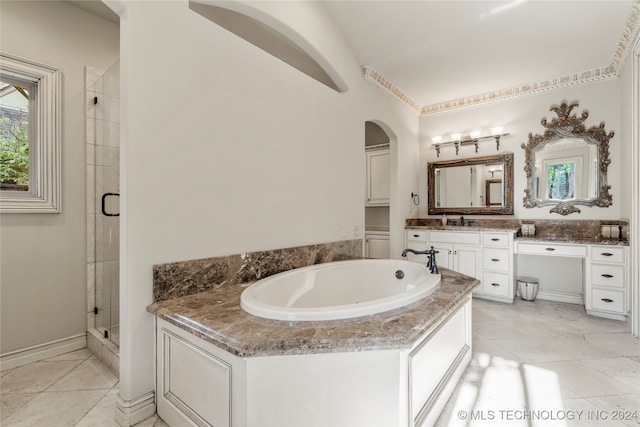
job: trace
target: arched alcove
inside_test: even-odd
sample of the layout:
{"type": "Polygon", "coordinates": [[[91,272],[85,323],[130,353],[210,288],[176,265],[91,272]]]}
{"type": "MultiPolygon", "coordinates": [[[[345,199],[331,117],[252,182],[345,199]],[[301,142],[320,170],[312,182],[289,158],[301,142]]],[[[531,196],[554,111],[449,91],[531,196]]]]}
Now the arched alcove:
{"type": "Polygon", "coordinates": [[[320,53],[298,33],[273,17],[247,5],[240,4],[233,2],[212,2],[189,0],[190,9],[293,67],[317,81],[338,92],[345,92],[348,88],[336,71],[320,53]]]}

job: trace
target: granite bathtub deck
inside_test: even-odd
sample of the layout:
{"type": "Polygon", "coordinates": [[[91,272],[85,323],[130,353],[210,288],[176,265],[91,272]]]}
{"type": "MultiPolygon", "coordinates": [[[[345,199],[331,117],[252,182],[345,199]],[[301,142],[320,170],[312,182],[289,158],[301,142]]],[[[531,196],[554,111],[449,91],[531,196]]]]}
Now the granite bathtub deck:
{"type": "Polygon", "coordinates": [[[404,307],[382,313],[349,319],[329,321],[300,321],[296,322],[271,320],[253,316],[240,308],[240,294],[250,284],[220,287],[214,290],[155,303],[148,306],[147,311],[238,357],[274,356],[410,348],[421,336],[445,317],[470,294],[479,281],[451,270],[441,269],[441,285],[430,296],[404,307]]]}

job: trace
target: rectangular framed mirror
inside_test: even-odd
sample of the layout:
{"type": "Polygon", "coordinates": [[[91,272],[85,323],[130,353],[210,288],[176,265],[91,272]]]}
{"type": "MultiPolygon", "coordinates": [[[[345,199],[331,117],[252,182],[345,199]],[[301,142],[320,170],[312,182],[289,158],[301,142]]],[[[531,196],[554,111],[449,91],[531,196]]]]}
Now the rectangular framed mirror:
{"type": "Polygon", "coordinates": [[[428,215],[448,214],[513,215],[513,153],[504,153],[500,155],[432,162],[428,163],[428,215]]]}

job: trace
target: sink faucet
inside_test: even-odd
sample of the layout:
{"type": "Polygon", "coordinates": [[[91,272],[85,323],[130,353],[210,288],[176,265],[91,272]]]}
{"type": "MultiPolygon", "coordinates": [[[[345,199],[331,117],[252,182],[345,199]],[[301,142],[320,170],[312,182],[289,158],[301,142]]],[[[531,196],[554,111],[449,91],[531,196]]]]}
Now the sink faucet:
{"type": "Polygon", "coordinates": [[[423,254],[428,255],[427,259],[427,263],[426,265],[429,269],[432,274],[439,274],[439,271],[436,262],[435,258],[435,254],[439,253],[439,251],[436,251],[432,245],[430,250],[423,251],[419,251],[409,248],[405,249],[402,253],[402,257],[406,257],[408,252],[418,255],[423,254]]]}
{"type": "Polygon", "coordinates": [[[466,225],[465,224],[464,221],[464,217],[462,216],[460,217],[460,221],[459,225],[462,226],[466,225]]]}

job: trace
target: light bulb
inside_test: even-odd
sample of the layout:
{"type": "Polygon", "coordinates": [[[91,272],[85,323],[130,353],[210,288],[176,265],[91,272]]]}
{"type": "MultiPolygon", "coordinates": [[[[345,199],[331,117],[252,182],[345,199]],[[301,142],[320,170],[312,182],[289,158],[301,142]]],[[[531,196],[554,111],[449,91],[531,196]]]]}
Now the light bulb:
{"type": "Polygon", "coordinates": [[[461,133],[454,133],[450,135],[451,139],[455,141],[459,141],[461,138],[461,133]]]}
{"type": "Polygon", "coordinates": [[[442,136],[433,136],[432,139],[432,144],[434,145],[438,144],[442,142],[442,136]]]}
{"type": "Polygon", "coordinates": [[[502,134],[503,130],[503,127],[495,127],[491,128],[492,135],[498,135],[502,134]]]}

